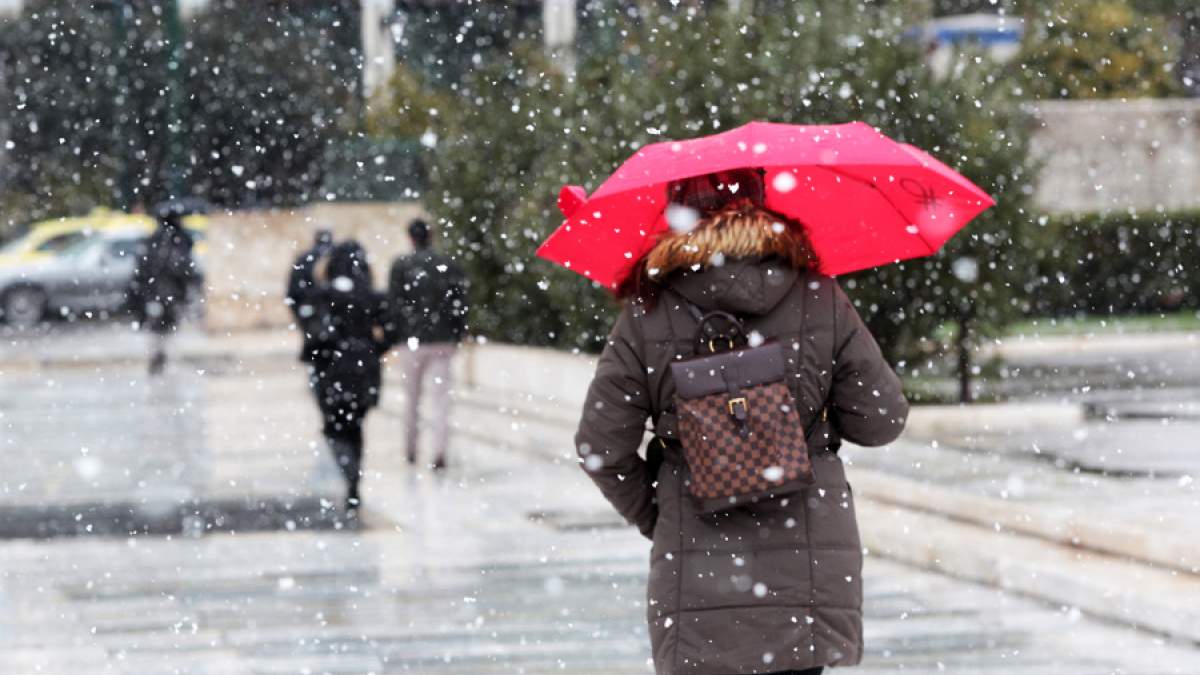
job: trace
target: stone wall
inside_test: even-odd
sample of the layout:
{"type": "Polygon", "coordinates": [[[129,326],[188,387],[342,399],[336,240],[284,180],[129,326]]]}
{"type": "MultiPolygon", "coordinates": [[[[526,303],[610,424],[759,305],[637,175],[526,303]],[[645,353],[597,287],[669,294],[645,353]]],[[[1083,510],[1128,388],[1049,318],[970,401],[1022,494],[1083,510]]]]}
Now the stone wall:
{"type": "Polygon", "coordinates": [[[1046,212],[1090,211],[1135,209],[1139,210],[1200,208],[1200,99],[1149,99],[1129,101],[1057,101],[1040,103],[1032,108],[1038,127],[1034,139],[1034,154],[1042,163],[1036,198],[1037,207],[1046,212]]]}
{"type": "Polygon", "coordinates": [[[311,245],[315,230],[322,228],[331,229],[337,238],[354,237],[367,249],[377,284],[383,289],[392,258],[409,250],[407,223],[424,213],[417,203],[321,203],[299,208],[231,212],[210,216],[206,265],[207,301],[205,324],[209,330],[218,331],[287,326],[292,317],[283,303],[286,282],[293,260],[311,245]]]}

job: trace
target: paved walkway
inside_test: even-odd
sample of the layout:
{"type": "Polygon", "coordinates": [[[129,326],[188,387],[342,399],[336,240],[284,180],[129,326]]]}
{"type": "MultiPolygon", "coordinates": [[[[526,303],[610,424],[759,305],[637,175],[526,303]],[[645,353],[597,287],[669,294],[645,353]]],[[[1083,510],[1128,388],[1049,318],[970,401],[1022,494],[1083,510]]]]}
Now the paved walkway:
{"type": "MultiPolygon", "coordinates": [[[[155,533],[171,533],[187,527],[253,529],[277,527],[288,521],[321,520],[321,502],[341,497],[341,483],[336,467],[311,433],[311,424],[293,428],[290,421],[309,411],[281,409],[251,412],[262,383],[252,378],[222,378],[190,366],[176,365],[163,377],[149,378],[138,368],[64,368],[48,373],[14,373],[3,375],[5,385],[0,391],[0,448],[4,477],[0,485],[0,504],[6,516],[0,520],[0,536],[45,536],[78,533],[123,533],[132,529],[155,533]]],[[[294,406],[308,403],[292,395],[294,406]]]]}
{"type": "MultiPolygon", "coordinates": [[[[369,426],[366,530],[271,531],[124,537],[80,537],[0,541],[0,673],[259,674],[306,673],[648,673],[643,588],[649,544],[618,525],[597,492],[572,463],[459,435],[448,475],[436,477],[399,463],[399,418],[394,386],[369,426]]],[[[199,484],[268,496],[312,489],[324,458],[315,442],[316,419],[299,370],[277,365],[254,372],[201,373],[178,367],[168,380],[151,386],[136,369],[120,367],[5,375],[0,424],[6,444],[0,457],[0,507],[13,508],[34,481],[57,476],[55,486],[38,486],[37,502],[70,499],[75,485],[104,499],[142,500],[146,493],[197,484],[192,475],[202,464],[219,467],[199,484]],[[190,437],[188,456],[207,457],[207,463],[168,461],[126,477],[124,464],[153,466],[190,437]],[[137,413],[116,414],[125,408],[158,418],[155,434],[136,433],[137,413]],[[100,467],[69,458],[85,443],[100,467]],[[171,381],[178,395],[153,392],[171,381]]],[[[868,653],[862,673],[1194,673],[1200,649],[1099,622],[1072,611],[868,556],[866,576],[868,653]]],[[[460,420],[475,415],[463,405],[460,420]]]]}

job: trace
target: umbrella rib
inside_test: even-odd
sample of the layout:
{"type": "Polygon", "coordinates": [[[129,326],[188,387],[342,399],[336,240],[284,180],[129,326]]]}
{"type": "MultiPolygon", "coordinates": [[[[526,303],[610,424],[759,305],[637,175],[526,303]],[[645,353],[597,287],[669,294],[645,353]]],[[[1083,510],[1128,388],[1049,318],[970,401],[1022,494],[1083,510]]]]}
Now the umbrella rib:
{"type": "MultiPolygon", "coordinates": [[[[908,220],[906,215],[874,182],[841,171],[833,167],[817,165],[817,167],[828,171],[836,175],[865,184],[878,193],[883,200],[897,212],[903,220],[908,220]]],[[[938,247],[933,246],[918,227],[916,234],[929,250],[929,254],[934,254],[938,252],[938,247]]]]}

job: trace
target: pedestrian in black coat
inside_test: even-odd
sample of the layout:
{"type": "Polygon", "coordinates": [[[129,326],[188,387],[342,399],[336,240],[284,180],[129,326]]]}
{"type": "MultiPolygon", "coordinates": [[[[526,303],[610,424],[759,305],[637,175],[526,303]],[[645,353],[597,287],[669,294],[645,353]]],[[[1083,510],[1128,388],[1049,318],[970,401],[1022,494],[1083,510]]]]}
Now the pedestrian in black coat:
{"type": "Polygon", "coordinates": [[[381,358],[388,348],[383,331],[385,311],[382,296],[374,291],[365,252],[357,242],[347,241],[332,247],[326,255],[300,260],[295,302],[312,307],[312,315],[307,319],[314,331],[306,339],[307,347],[301,358],[310,364],[310,383],[323,418],[323,433],[347,484],[347,513],[354,516],[361,503],[359,489],[363,456],[363,427],[367,413],[378,403],[381,384],[381,358]]]}
{"type": "Polygon", "coordinates": [[[315,347],[314,336],[320,328],[312,305],[302,301],[302,297],[307,297],[304,292],[313,284],[312,273],[312,265],[320,258],[330,252],[333,246],[333,239],[331,231],[323,229],[316,231],[312,247],[302,253],[293,263],[287,283],[286,302],[295,319],[302,336],[301,361],[309,361],[308,356],[315,347]]]}
{"type": "Polygon", "coordinates": [[[139,256],[129,292],[130,306],[143,329],[148,330],[154,335],[154,345],[149,367],[151,374],[159,374],[166,365],[166,337],[176,330],[182,309],[187,305],[189,291],[194,287],[198,275],[192,252],[193,238],[182,225],[183,211],[168,207],[159,212],[158,227],[145,241],[139,256]]]}

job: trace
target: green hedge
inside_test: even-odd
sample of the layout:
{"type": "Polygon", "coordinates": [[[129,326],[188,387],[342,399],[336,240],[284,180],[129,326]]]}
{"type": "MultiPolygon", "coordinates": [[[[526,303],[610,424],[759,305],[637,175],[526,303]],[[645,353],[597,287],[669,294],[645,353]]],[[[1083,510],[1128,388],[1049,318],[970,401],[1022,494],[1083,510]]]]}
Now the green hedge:
{"type": "Polygon", "coordinates": [[[1031,316],[1114,315],[1142,314],[1200,307],[1200,210],[1138,213],[1120,212],[1079,214],[1044,218],[1030,235],[1028,246],[1036,261],[1037,276],[1027,286],[1026,314],[1031,316]]]}

